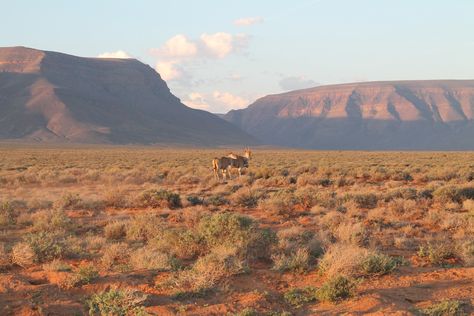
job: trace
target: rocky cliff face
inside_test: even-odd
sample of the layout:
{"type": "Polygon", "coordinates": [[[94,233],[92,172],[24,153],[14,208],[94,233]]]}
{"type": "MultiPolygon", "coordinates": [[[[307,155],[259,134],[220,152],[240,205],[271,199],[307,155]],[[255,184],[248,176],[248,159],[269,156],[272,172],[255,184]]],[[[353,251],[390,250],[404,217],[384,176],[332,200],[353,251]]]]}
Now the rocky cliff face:
{"type": "Polygon", "coordinates": [[[474,80],[439,80],[427,81],[370,82],[324,86],[263,97],[245,109],[232,111],[225,115],[226,119],[267,143],[278,145],[297,147],[329,149],[474,149],[474,80]]]}
{"type": "Polygon", "coordinates": [[[43,51],[21,47],[0,48],[0,139],[25,139],[39,141],[97,143],[140,144],[163,143],[199,145],[220,145],[251,144],[255,143],[255,139],[231,124],[207,112],[186,107],[170,91],[166,84],[152,68],[134,59],[114,59],[84,58],[53,52],[43,51]]]}

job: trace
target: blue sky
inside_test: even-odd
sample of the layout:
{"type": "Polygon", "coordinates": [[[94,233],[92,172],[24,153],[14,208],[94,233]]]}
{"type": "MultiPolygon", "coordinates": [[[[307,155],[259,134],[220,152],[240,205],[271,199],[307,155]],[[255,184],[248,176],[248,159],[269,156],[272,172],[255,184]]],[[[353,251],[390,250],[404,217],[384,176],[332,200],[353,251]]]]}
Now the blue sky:
{"type": "Polygon", "coordinates": [[[0,0],[3,15],[0,24],[0,46],[26,46],[84,56],[134,57],[157,69],[175,94],[186,104],[222,114],[232,108],[242,108],[263,95],[323,84],[373,80],[421,79],[474,79],[474,0],[336,0],[212,1],[172,0],[164,1],[84,0],[78,1],[52,0],[34,1],[18,0],[12,1],[0,0]]]}

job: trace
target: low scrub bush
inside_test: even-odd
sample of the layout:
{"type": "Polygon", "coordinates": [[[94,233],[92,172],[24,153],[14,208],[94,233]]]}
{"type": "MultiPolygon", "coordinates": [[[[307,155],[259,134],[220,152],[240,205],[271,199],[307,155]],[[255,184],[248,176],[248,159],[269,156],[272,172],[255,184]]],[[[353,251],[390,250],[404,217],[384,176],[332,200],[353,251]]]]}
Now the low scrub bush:
{"type": "Polygon", "coordinates": [[[378,202],[378,198],[376,194],[372,193],[361,193],[353,196],[352,198],[359,208],[370,209],[371,209],[376,207],[378,202]]]}
{"type": "Polygon", "coordinates": [[[15,218],[14,209],[10,202],[2,202],[0,205],[0,226],[2,226],[11,225],[15,223],[15,218]]]}
{"type": "Polygon", "coordinates": [[[136,215],[129,220],[126,225],[126,235],[127,239],[132,240],[146,241],[151,239],[158,235],[162,234],[162,233],[165,228],[162,217],[161,219],[158,214],[154,213],[146,213],[144,214],[136,215]]]}
{"type": "Polygon", "coordinates": [[[232,197],[236,204],[236,205],[247,208],[254,208],[257,206],[259,199],[259,195],[254,192],[248,189],[244,188],[243,188],[234,193],[232,197]]]}
{"type": "Polygon", "coordinates": [[[177,263],[175,259],[174,259],[168,255],[150,247],[144,247],[134,251],[131,256],[130,261],[134,269],[160,270],[161,271],[169,270],[176,267],[177,263]]]}
{"type": "Polygon", "coordinates": [[[220,206],[229,204],[229,201],[224,197],[221,195],[217,194],[211,196],[206,199],[206,203],[213,206],[220,206]]]}
{"type": "Polygon", "coordinates": [[[247,270],[245,262],[240,256],[237,248],[230,246],[219,246],[212,249],[210,253],[198,259],[190,269],[181,271],[172,277],[171,283],[181,291],[184,290],[193,293],[201,293],[211,289],[220,281],[225,278],[229,277],[233,275],[242,273],[247,270]]]}
{"type": "Polygon", "coordinates": [[[68,249],[65,240],[63,236],[52,233],[46,232],[38,232],[29,234],[25,237],[25,241],[31,248],[34,251],[36,260],[41,263],[55,259],[59,259],[65,256],[68,249]]]}
{"type": "Polygon", "coordinates": [[[427,260],[430,264],[435,265],[442,265],[446,263],[450,259],[456,259],[457,257],[456,249],[452,244],[439,242],[434,243],[430,242],[420,246],[418,252],[418,256],[427,260]]]}
{"type": "Polygon", "coordinates": [[[123,270],[127,270],[130,263],[130,251],[127,244],[123,243],[114,243],[109,245],[104,249],[103,254],[101,258],[101,264],[104,269],[123,270]]]}
{"type": "Polygon", "coordinates": [[[11,257],[12,263],[16,264],[24,268],[28,267],[34,264],[37,260],[37,258],[35,252],[29,244],[25,242],[22,242],[15,244],[12,249],[12,252],[11,257]]]}
{"type": "Polygon", "coordinates": [[[148,190],[143,192],[139,197],[139,201],[142,207],[151,207],[155,208],[160,207],[166,207],[171,209],[180,208],[181,206],[181,200],[179,194],[175,193],[165,190],[159,190],[154,189],[148,190]]]}
{"type": "Polygon", "coordinates": [[[33,214],[32,218],[33,220],[33,225],[32,230],[35,232],[49,232],[54,233],[65,232],[74,228],[71,221],[68,217],[63,210],[57,209],[52,210],[43,210],[33,214]]]}
{"type": "Polygon", "coordinates": [[[366,275],[382,275],[390,273],[396,269],[400,262],[393,258],[383,254],[375,253],[371,253],[362,261],[361,266],[362,272],[366,275]]]}
{"type": "Polygon", "coordinates": [[[312,302],[316,300],[316,288],[309,286],[311,287],[299,288],[294,288],[284,293],[284,298],[286,302],[296,308],[300,308],[307,303],[312,302]]]}
{"type": "Polygon", "coordinates": [[[460,316],[467,315],[464,309],[465,304],[459,301],[455,300],[446,300],[426,308],[419,311],[421,315],[432,316],[460,316]]]}
{"type": "Polygon", "coordinates": [[[342,276],[335,276],[330,279],[323,284],[316,292],[316,296],[318,300],[334,302],[346,299],[354,296],[355,291],[356,287],[356,283],[352,280],[346,277],[342,276]]]}
{"type": "Polygon", "coordinates": [[[461,257],[463,261],[466,266],[474,266],[474,240],[472,239],[468,239],[462,243],[460,247],[461,249],[461,257]]]}
{"type": "Polygon", "coordinates": [[[453,202],[458,203],[463,203],[463,201],[470,199],[474,199],[474,187],[469,187],[447,186],[436,189],[433,193],[434,198],[439,201],[445,203],[453,202]]]}
{"type": "Polygon", "coordinates": [[[203,245],[199,236],[195,231],[181,228],[169,228],[164,230],[148,243],[157,251],[165,254],[182,259],[194,259],[198,254],[202,253],[207,249],[203,245]]]}
{"type": "Polygon", "coordinates": [[[104,233],[105,237],[109,240],[119,240],[125,237],[126,236],[126,232],[125,223],[120,221],[115,221],[108,223],[104,228],[104,233]]]}
{"type": "Polygon", "coordinates": [[[131,290],[110,289],[110,290],[95,294],[94,294],[87,300],[87,304],[89,315],[115,315],[119,316],[134,315],[138,316],[141,315],[147,315],[145,310],[143,304],[147,298],[147,295],[131,290]]]}
{"type": "Polygon", "coordinates": [[[227,212],[212,215],[204,216],[200,221],[198,225],[198,234],[207,248],[210,249],[216,246],[225,245],[230,245],[237,248],[242,255],[248,257],[261,257],[268,254],[268,250],[275,239],[271,231],[260,229],[257,223],[249,217],[244,216],[234,213],[227,212]]]}
{"type": "Polygon", "coordinates": [[[294,252],[290,254],[285,254],[283,253],[272,256],[272,259],[274,263],[273,269],[277,270],[281,272],[289,271],[301,273],[306,272],[310,270],[311,266],[312,259],[307,248],[299,248],[294,252]]]}

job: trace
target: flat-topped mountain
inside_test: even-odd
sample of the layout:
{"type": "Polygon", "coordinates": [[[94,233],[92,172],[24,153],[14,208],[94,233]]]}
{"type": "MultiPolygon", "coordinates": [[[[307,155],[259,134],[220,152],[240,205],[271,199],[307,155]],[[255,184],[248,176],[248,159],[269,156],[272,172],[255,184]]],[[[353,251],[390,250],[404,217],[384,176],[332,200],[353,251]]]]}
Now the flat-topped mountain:
{"type": "Polygon", "coordinates": [[[41,141],[90,143],[145,144],[161,143],[199,145],[222,145],[255,144],[255,139],[231,124],[214,115],[204,111],[192,109],[181,103],[179,99],[172,94],[166,84],[155,70],[135,59],[111,59],[78,57],[55,52],[44,51],[21,47],[0,48],[0,139],[23,139],[41,141]]]}
{"type": "Polygon", "coordinates": [[[229,111],[224,118],[268,144],[296,147],[328,149],[468,149],[474,150],[474,80],[435,80],[429,81],[368,82],[323,86],[263,97],[245,109],[229,111]]]}

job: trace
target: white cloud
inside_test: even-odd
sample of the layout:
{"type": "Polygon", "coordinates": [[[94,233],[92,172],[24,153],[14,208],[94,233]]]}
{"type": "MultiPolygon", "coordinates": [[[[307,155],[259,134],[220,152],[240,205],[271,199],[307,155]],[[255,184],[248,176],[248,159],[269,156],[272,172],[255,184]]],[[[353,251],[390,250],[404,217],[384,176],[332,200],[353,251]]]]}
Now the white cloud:
{"type": "Polygon", "coordinates": [[[155,68],[157,72],[161,75],[164,80],[169,80],[180,81],[180,84],[190,85],[190,74],[184,70],[195,61],[209,59],[221,59],[234,52],[241,51],[247,46],[248,38],[245,34],[238,34],[234,35],[222,32],[212,34],[202,34],[199,39],[192,40],[181,34],[176,35],[166,41],[161,47],[150,49],[150,54],[156,56],[157,60],[155,68]]]}
{"type": "Polygon", "coordinates": [[[209,110],[211,108],[210,107],[206,100],[204,95],[200,93],[196,92],[193,92],[188,95],[187,99],[183,101],[183,103],[192,108],[205,110],[209,110]]]}
{"type": "Polygon", "coordinates": [[[282,89],[287,91],[291,90],[295,90],[308,88],[318,86],[316,85],[320,85],[316,82],[303,76],[289,76],[291,77],[286,77],[279,81],[279,84],[282,89]]]}
{"type": "Polygon", "coordinates": [[[263,23],[264,19],[261,17],[247,17],[245,18],[241,18],[237,19],[234,21],[234,25],[241,26],[248,26],[260,23],[263,23]]]}
{"type": "Polygon", "coordinates": [[[183,34],[178,34],[168,40],[161,48],[157,49],[152,49],[152,52],[157,54],[159,57],[170,58],[183,58],[195,56],[198,52],[197,45],[193,41],[189,40],[183,34]]]}
{"type": "Polygon", "coordinates": [[[106,52],[98,55],[97,57],[100,58],[123,58],[121,59],[133,58],[133,57],[129,55],[129,54],[122,50],[118,50],[114,52],[106,52]]]}
{"type": "Polygon", "coordinates": [[[213,56],[218,58],[222,58],[226,56],[233,51],[233,37],[230,33],[219,32],[214,34],[205,34],[207,33],[202,34],[200,38],[207,51],[213,56]]]}
{"type": "Polygon", "coordinates": [[[158,73],[159,73],[163,80],[172,80],[177,79],[182,76],[182,72],[179,68],[176,61],[162,61],[157,63],[155,68],[158,73]]]}
{"type": "Polygon", "coordinates": [[[249,100],[246,99],[238,96],[236,96],[228,92],[214,91],[213,93],[213,97],[219,106],[220,109],[224,109],[226,113],[229,109],[240,109],[245,107],[249,104],[249,100]]]}

